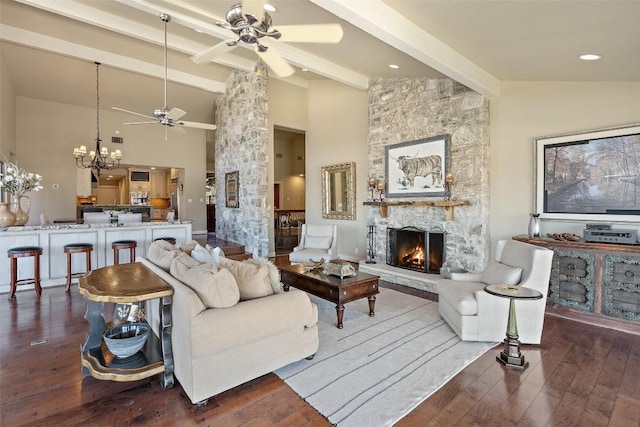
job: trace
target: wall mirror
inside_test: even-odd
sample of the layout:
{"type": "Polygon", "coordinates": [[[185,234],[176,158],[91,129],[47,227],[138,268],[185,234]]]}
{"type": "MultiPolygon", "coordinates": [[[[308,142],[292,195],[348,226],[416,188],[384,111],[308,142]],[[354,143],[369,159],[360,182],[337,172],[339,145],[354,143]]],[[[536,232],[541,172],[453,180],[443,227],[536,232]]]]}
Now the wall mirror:
{"type": "Polygon", "coordinates": [[[355,189],[355,163],[351,162],[322,167],[322,214],[324,219],[334,219],[355,220],[355,202],[356,198],[355,189]]]}

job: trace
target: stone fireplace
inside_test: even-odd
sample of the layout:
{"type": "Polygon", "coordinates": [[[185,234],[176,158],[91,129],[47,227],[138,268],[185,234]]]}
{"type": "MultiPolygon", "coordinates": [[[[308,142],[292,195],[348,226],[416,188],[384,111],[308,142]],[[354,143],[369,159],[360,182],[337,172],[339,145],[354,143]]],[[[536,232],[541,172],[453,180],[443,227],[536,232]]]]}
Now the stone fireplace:
{"type": "MultiPolygon", "coordinates": [[[[442,200],[442,198],[394,198],[393,201],[407,201],[405,205],[389,205],[386,210],[377,205],[368,207],[367,223],[374,229],[373,249],[375,264],[361,264],[361,269],[378,275],[384,280],[433,291],[439,275],[419,273],[411,270],[385,264],[389,244],[387,228],[413,227],[424,230],[440,230],[445,233],[443,260],[455,260],[469,271],[481,271],[490,257],[489,212],[489,99],[450,79],[399,78],[395,79],[373,79],[370,84],[369,91],[368,177],[386,183],[386,171],[385,146],[447,134],[451,137],[450,170],[456,181],[450,194],[458,200],[468,201],[469,205],[456,207],[454,219],[448,221],[442,206],[426,206],[410,203],[421,200],[442,200]],[[417,282],[426,281],[426,286],[417,282]]],[[[429,272],[438,273],[433,268],[429,272]]]]}
{"type": "Polygon", "coordinates": [[[387,237],[388,247],[386,259],[387,264],[393,266],[426,273],[438,273],[444,261],[445,251],[445,233],[441,232],[434,232],[412,227],[405,227],[401,228],[387,228],[387,237]]]}

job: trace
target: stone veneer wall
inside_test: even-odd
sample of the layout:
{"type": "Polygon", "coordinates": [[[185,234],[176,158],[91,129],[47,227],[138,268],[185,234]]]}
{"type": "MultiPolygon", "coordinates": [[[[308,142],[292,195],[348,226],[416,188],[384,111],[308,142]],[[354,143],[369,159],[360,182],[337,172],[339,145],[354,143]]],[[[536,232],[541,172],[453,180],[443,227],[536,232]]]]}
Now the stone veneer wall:
{"type": "MultiPolygon", "coordinates": [[[[370,207],[368,214],[368,223],[376,226],[375,260],[379,263],[386,263],[387,227],[414,226],[425,229],[446,231],[446,260],[458,259],[469,271],[483,270],[490,256],[489,213],[489,99],[450,79],[399,78],[395,79],[375,79],[370,82],[369,96],[368,175],[384,181],[385,176],[385,146],[446,134],[451,135],[451,172],[456,180],[451,194],[459,200],[469,200],[472,205],[456,207],[454,221],[445,221],[445,209],[437,207],[427,207],[389,206],[387,218],[381,218],[379,207],[370,207]]],[[[435,200],[440,198],[393,198],[392,201],[409,200],[435,200]]]]}
{"type": "Polygon", "coordinates": [[[264,64],[259,64],[254,72],[234,71],[227,81],[225,94],[216,101],[215,122],[217,126],[215,137],[216,211],[216,234],[218,238],[243,244],[247,252],[252,253],[254,257],[268,257],[268,223],[270,216],[270,208],[267,203],[268,187],[268,75],[264,64]],[[239,171],[239,208],[226,208],[225,203],[225,173],[239,171]]]}

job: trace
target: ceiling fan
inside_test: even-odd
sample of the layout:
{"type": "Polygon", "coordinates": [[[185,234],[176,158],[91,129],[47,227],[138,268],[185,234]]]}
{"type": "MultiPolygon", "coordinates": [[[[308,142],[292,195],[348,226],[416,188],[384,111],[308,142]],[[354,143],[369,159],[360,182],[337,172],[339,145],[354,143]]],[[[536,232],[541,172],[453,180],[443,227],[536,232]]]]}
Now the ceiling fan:
{"type": "Polygon", "coordinates": [[[153,110],[153,116],[143,114],[117,107],[111,107],[116,110],[150,119],[150,121],[133,122],[123,123],[126,125],[151,124],[160,124],[171,128],[180,129],[180,126],[210,130],[215,130],[216,126],[212,124],[195,122],[180,120],[187,113],[183,110],[175,107],[170,109],[167,105],[167,24],[171,19],[169,15],[162,13],[159,18],[164,22],[164,107],[153,110]]]}
{"type": "Polygon", "coordinates": [[[258,55],[275,74],[280,77],[286,77],[292,75],[295,71],[277,51],[276,43],[272,43],[268,46],[261,43],[261,39],[267,37],[274,41],[298,43],[337,43],[342,39],[343,33],[342,27],[338,24],[290,25],[281,25],[276,29],[272,28],[272,20],[269,14],[264,11],[265,0],[244,0],[242,4],[238,3],[230,7],[225,16],[226,22],[216,22],[218,26],[229,30],[235,34],[237,38],[221,42],[191,57],[195,63],[205,63],[227,52],[240,44],[252,46],[258,55]]]}

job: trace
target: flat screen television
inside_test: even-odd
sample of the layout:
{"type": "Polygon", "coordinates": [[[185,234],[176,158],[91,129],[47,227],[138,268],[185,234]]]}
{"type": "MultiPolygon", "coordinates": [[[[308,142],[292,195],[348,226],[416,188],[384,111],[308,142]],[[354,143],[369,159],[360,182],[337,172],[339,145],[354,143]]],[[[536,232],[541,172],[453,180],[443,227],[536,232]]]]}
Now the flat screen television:
{"type": "Polygon", "coordinates": [[[541,218],[554,219],[595,221],[640,222],[640,124],[622,128],[608,129],[577,134],[536,139],[536,208],[541,218]]]}

